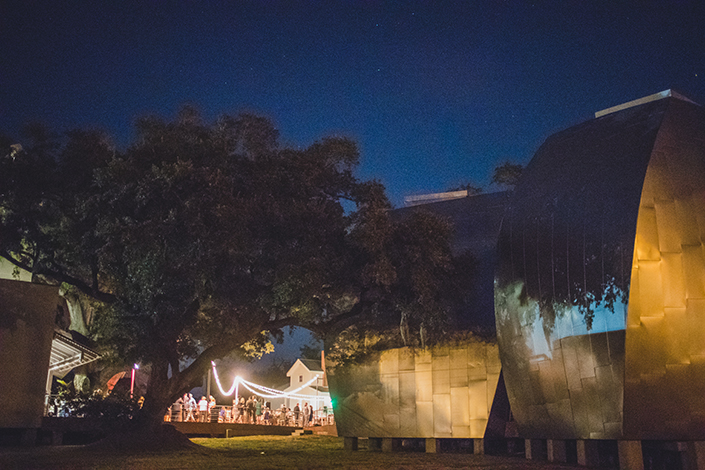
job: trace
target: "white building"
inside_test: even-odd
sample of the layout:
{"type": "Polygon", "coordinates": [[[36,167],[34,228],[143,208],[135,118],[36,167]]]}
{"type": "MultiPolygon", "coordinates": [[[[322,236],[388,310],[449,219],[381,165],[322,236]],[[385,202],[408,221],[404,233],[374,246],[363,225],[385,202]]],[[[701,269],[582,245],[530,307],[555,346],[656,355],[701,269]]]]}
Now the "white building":
{"type": "Polygon", "coordinates": [[[287,394],[292,396],[282,399],[272,400],[272,406],[276,408],[283,403],[288,407],[293,409],[297,402],[302,409],[305,402],[313,406],[314,410],[322,410],[325,406],[327,410],[332,410],[330,395],[326,380],[325,373],[320,361],[308,359],[297,359],[287,373],[287,377],[289,377],[289,386],[282,391],[287,394]]]}

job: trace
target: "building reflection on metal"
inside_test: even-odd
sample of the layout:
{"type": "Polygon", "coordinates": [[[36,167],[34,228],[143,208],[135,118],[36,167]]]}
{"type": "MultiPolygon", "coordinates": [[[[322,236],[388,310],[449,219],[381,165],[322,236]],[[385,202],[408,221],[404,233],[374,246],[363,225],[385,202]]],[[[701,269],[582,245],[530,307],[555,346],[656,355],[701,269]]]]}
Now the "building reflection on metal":
{"type": "Polygon", "coordinates": [[[461,344],[415,351],[407,347],[384,351],[365,363],[336,369],[329,379],[331,389],[335,391],[335,417],[339,436],[426,438],[484,438],[501,370],[497,344],[470,339],[461,344]]]}
{"type": "Polygon", "coordinates": [[[633,439],[705,439],[705,114],[701,107],[674,93],[666,92],[639,104],[611,110],[597,118],[549,137],[528,166],[508,205],[499,240],[499,262],[495,283],[495,310],[500,353],[508,396],[521,435],[528,438],[633,439]]]}

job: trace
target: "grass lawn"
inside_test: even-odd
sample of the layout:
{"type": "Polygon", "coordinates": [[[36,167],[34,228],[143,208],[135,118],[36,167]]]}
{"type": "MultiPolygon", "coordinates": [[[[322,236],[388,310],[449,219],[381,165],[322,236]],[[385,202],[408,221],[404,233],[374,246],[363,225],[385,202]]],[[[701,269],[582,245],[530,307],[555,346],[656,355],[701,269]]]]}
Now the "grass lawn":
{"type": "Polygon", "coordinates": [[[517,458],[486,456],[477,456],[466,454],[432,454],[404,452],[391,453],[373,452],[363,448],[356,452],[344,451],[342,438],[319,436],[286,437],[282,436],[252,436],[226,439],[192,439],[201,446],[186,451],[157,453],[118,453],[78,446],[20,448],[0,448],[0,469],[6,470],[45,469],[185,469],[251,469],[255,470],[274,469],[290,470],[301,469],[313,470],[322,469],[355,469],[416,470],[468,468],[472,469],[501,470],[538,469],[556,470],[582,468],[574,465],[560,465],[528,461],[517,458]]]}

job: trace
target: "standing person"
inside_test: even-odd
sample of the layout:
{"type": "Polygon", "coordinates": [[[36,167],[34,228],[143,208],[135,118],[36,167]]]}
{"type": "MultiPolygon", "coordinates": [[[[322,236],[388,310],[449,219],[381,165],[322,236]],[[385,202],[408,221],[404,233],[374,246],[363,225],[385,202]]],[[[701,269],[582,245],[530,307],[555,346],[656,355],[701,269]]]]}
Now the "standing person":
{"type": "Polygon", "coordinates": [[[213,417],[214,419],[213,413],[216,407],[216,402],[215,398],[211,395],[209,398],[208,407],[208,413],[209,421],[211,422],[215,421],[216,423],[218,420],[218,416],[216,413],[216,418],[214,421],[213,417]]]}
{"type": "Polygon", "coordinates": [[[206,418],[208,410],[208,401],[207,401],[205,396],[202,396],[201,400],[198,402],[199,422],[206,422],[206,418]]]}
{"type": "Polygon", "coordinates": [[[172,421],[181,422],[183,418],[183,407],[184,401],[183,397],[179,397],[176,401],[172,406],[172,421]]]}
{"type": "Polygon", "coordinates": [[[244,423],[246,418],[245,415],[246,408],[246,404],[244,396],[241,396],[238,405],[238,419],[240,423],[244,423]]]}
{"type": "Polygon", "coordinates": [[[252,396],[247,400],[246,404],[247,414],[247,421],[248,423],[252,423],[254,422],[255,410],[255,401],[254,396],[252,396]]]}
{"type": "Polygon", "coordinates": [[[288,418],[287,413],[288,415],[288,410],[284,403],[282,403],[279,416],[280,416],[280,420],[278,424],[281,425],[287,425],[288,423],[288,418]]]}
{"type": "Polygon", "coordinates": [[[294,414],[294,425],[298,427],[300,411],[299,403],[297,403],[294,408],[293,410],[294,414]]]}
{"type": "Polygon", "coordinates": [[[182,398],[181,417],[181,421],[186,421],[187,419],[189,402],[188,404],[188,393],[185,393],[182,398]]]}
{"type": "Polygon", "coordinates": [[[310,406],[309,408],[308,402],[304,404],[303,415],[303,419],[304,421],[303,426],[308,426],[310,425],[311,415],[312,410],[310,406]]]}
{"type": "Polygon", "coordinates": [[[239,416],[238,408],[239,400],[235,399],[233,399],[232,404],[231,418],[231,422],[237,422],[237,420],[239,416]]]}
{"type": "Polygon", "coordinates": [[[188,394],[187,404],[188,402],[187,411],[187,416],[185,420],[186,421],[196,421],[195,416],[197,405],[195,399],[191,393],[188,394]]]}
{"type": "Polygon", "coordinates": [[[255,422],[256,424],[260,424],[261,420],[262,410],[262,404],[261,399],[256,399],[255,404],[255,422]]]}

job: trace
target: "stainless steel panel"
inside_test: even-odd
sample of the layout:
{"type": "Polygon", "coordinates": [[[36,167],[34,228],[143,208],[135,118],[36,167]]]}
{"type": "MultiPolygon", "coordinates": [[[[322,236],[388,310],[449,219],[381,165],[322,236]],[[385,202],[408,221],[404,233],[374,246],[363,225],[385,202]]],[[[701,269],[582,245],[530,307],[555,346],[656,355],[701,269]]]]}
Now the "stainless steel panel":
{"type": "Polygon", "coordinates": [[[662,253],[661,273],[662,277],[664,298],[663,301],[664,308],[674,308],[685,307],[686,295],[685,280],[683,276],[683,265],[682,261],[683,255],[680,251],[676,253],[662,253]]]}
{"type": "Polygon", "coordinates": [[[470,381],[467,388],[468,394],[469,413],[470,419],[487,419],[489,412],[489,404],[487,398],[487,390],[488,384],[487,380],[470,381]]]}
{"type": "MultiPolygon", "coordinates": [[[[470,425],[466,426],[460,426],[452,425],[452,438],[472,438],[473,436],[470,425]]],[[[486,423],[480,428],[483,429],[479,432],[484,432],[485,426],[486,428],[486,423]]],[[[473,434],[476,435],[478,434],[473,434]]]]}
{"type": "Polygon", "coordinates": [[[622,400],[617,400],[610,398],[616,396],[621,395],[621,380],[616,380],[613,371],[612,365],[607,365],[596,368],[596,380],[597,394],[600,399],[600,412],[603,423],[612,422],[621,422],[622,404],[622,400]]]}
{"type": "Polygon", "coordinates": [[[572,424],[573,416],[572,407],[569,399],[562,400],[556,401],[546,404],[546,412],[550,422],[555,423],[558,427],[554,432],[561,435],[574,435],[575,433],[572,424]]]}
{"type": "Polygon", "coordinates": [[[390,349],[382,352],[379,364],[380,366],[380,374],[383,375],[388,374],[392,374],[396,375],[399,371],[399,349],[390,349]]]}
{"type": "Polygon", "coordinates": [[[604,419],[601,411],[601,398],[599,394],[599,389],[596,376],[582,379],[583,384],[584,396],[586,400],[589,412],[588,413],[588,424],[591,436],[604,436],[604,419]]]}
{"type": "Polygon", "coordinates": [[[454,429],[457,427],[468,427],[470,423],[470,402],[471,400],[469,391],[467,387],[459,387],[457,388],[451,388],[450,393],[450,403],[452,411],[451,419],[451,423],[454,429]]]}
{"type": "Polygon", "coordinates": [[[456,387],[460,387],[467,386],[468,382],[468,375],[467,362],[464,363],[465,368],[456,369],[452,368],[449,372],[450,386],[451,388],[456,387]]]}
{"type": "Polygon", "coordinates": [[[462,387],[467,385],[468,377],[468,348],[451,348],[449,357],[450,365],[450,387],[462,387]]]}
{"type": "Polygon", "coordinates": [[[576,342],[576,338],[572,337],[561,339],[561,341],[563,364],[569,390],[582,390],[582,384],[580,378],[580,371],[577,353],[577,350],[574,345],[576,342]]]}
{"type": "Polygon", "coordinates": [[[648,260],[639,260],[637,277],[639,285],[639,297],[634,299],[635,302],[629,302],[633,309],[638,303],[641,318],[648,317],[663,317],[664,297],[661,267],[661,260],[648,260]]]}
{"type": "Polygon", "coordinates": [[[399,352],[399,371],[414,371],[416,367],[416,363],[415,354],[413,350],[409,348],[403,348],[398,350],[399,352]]]}
{"type": "MultiPolygon", "coordinates": [[[[657,199],[654,204],[657,235],[659,244],[657,247],[662,257],[664,253],[679,253],[681,250],[681,245],[683,238],[680,228],[679,219],[676,210],[676,205],[674,199],[665,199],[657,199]]],[[[659,194],[659,198],[668,197],[665,195],[659,194]]]]}
{"type": "Polygon", "coordinates": [[[487,373],[487,381],[486,391],[487,393],[486,398],[488,406],[488,409],[490,409],[492,405],[495,398],[495,394],[496,394],[499,381],[500,375],[499,373],[495,374],[491,373],[487,373]]]}
{"type": "Polygon", "coordinates": [[[658,261],[660,258],[658,232],[656,225],[656,213],[655,208],[644,205],[639,209],[639,217],[644,224],[644,228],[638,232],[638,242],[636,245],[636,258],[642,260],[658,261]]]}
{"type": "MultiPolygon", "coordinates": [[[[702,338],[702,328],[690,328],[690,334],[686,337],[689,348],[691,360],[692,363],[696,363],[700,358],[705,357],[705,342],[702,338]]],[[[686,316],[693,325],[700,325],[702,321],[702,316],[705,311],[705,298],[689,298],[687,302],[686,311],[686,316]]],[[[705,377],[705,374],[701,375],[699,370],[697,377],[705,377]]]]}
{"type": "Polygon", "coordinates": [[[416,375],[416,403],[425,402],[433,402],[433,374],[431,370],[427,371],[417,371],[415,375],[416,375]]]}
{"type": "MultiPolygon", "coordinates": [[[[393,437],[399,437],[403,436],[408,437],[418,437],[422,436],[418,433],[417,418],[417,409],[415,403],[413,407],[400,407],[400,421],[399,432],[393,437]]],[[[351,434],[355,436],[364,436],[364,434],[351,434]]]]}
{"type": "Polygon", "coordinates": [[[451,398],[450,393],[446,394],[434,395],[433,408],[434,437],[452,437],[451,406],[451,398]]]}
{"type": "MultiPolygon", "coordinates": [[[[667,365],[690,364],[691,360],[690,344],[689,340],[693,333],[692,326],[692,321],[688,317],[686,307],[681,308],[664,308],[664,323],[667,327],[665,334],[665,340],[672,346],[665,351],[667,355],[666,360],[667,365]]],[[[694,340],[698,340],[696,331],[694,340]]]]}
{"type": "Polygon", "coordinates": [[[478,342],[469,342],[467,346],[467,356],[466,367],[469,380],[478,379],[482,379],[487,372],[487,369],[492,358],[488,358],[486,354],[486,349],[482,343],[478,342]]]}
{"type": "Polygon", "coordinates": [[[434,355],[432,379],[433,377],[433,394],[450,394],[450,379],[449,356],[445,355],[437,359],[434,355]]]}
{"type": "Polygon", "coordinates": [[[444,347],[414,351],[407,348],[382,352],[378,357],[370,356],[367,363],[342,368],[330,367],[330,387],[337,400],[335,411],[339,435],[381,437],[466,437],[483,438],[488,420],[491,404],[498,387],[499,373],[494,373],[499,354],[496,344],[470,338],[464,343],[456,343],[452,348],[444,347]],[[450,387],[451,372],[456,379],[465,382],[466,386],[450,387]],[[410,363],[412,356],[416,370],[398,370],[410,363]],[[470,368],[475,378],[469,382],[467,378],[470,368]],[[480,378],[478,370],[484,370],[484,375],[480,378]]]}
{"type": "Polygon", "coordinates": [[[684,199],[677,199],[674,201],[677,215],[676,227],[678,227],[681,235],[680,243],[683,248],[687,246],[700,246],[700,237],[697,214],[699,210],[694,205],[698,203],[691,197],[684,199]]]}
{"type": "Polygon", "coordinates": [[[416,407],[417,421],[417,432],[419,436],[430,437],[435,437],[434,422],[434,403],[431,401],[427,402],[418,402],[416,407]]]}
{"type": "Polygon", "coordinates": [[[595,359],[592,353],[592,348],[590,336],[586,335],[576,337],[576,345],[579,369],[580,376],[581,380],[587,378],[595,377],[595,359]]]}
{"type": "MultiPolygon", "coordinates": [[[[570,394],[571,398],[571,405],[573,409],[573,427],[575,430],[575,437],[584,439],[589,438],[590,434],[589,415],[591,411],[589,408],[589,404],[585,398],[586,394],[581,387],[581,388],[571,390],[570,394]]],[[[566,439],[574,436],[564,435],[566,439]]],[[[553,436],[557,435],[552,433],[549,435],[553,436]]]]}
{"type": "Polygon", "coordinates": [[[383,413],[384,424],[384,428],[387,434],[393,436],[398,434],[400,430],[400,413],[383,413]]]}
{"type": "Polygon", "coordinates": [[[380,375],[380,380],[382,387],[382,396],[385,407],[398,407],[400,404],[400,394],[399,373],[395,374],[388,374],[380,375]]]}
{"type": "Polygon", "coordinates": [[[469,436],[457,436],[462,437],[479,438],[480,436],[484,436],[485,430],[487,427],[487,419],[471,419],[469,429],[469,436]]]}
{"type": "MultiPolygon", "coordinates": [[[[477,356],[486,359],[486,368],[488,374],[494,374],[498,378],[502,368],[499,351],[496,345],[493,344],[490,348],[484,345],[477,356]]],[[[469,352],[469,358],[471,357],[469,352]]],[[[495,378],[495,384],[497,381],[495,378]]]]}
{"type": "MultiPolygon", "coordinates": [[[[610,352],[608,346],[608,340],[607,335],[591,335],[587,338],[591,341],[590,350],[593,353],[595,369],[611,364],[610,352]]],[[[596,369],[594,373],[597,373],[596,369]]]]}
{"type": "Polygon", "coordinates": [[[686,295],[686,299],[701,298],[705,298],[705,278],[699,274],[705,271],[705,258],[703,255],[703,246],[699,245],[690,245],[688,246],[683,246],[683,274],[685,279],[686,295]]]}
{"type": "Polygon", "coordinates": [[[552,361],[542,361],[538,363],[539,368],[539,372],[538,376],[540,381],[542,401],[546,403],[554,403],[557,399],[555,391],[555,374],[553,374],[552,361]]]}
{"type": "Polygon", "coordinates": [[[424,371],[428,371],[432,370],[432,355],[430,350],[415,351],[415,369],[417,372],[424,371]]]}
{"type": "Polygon", "coordinates": [[[416,401],[416,377],[414,372],[400,371],[399,376],[399,395],[400,407],[405,408],[414,408],[416,401]]]}

